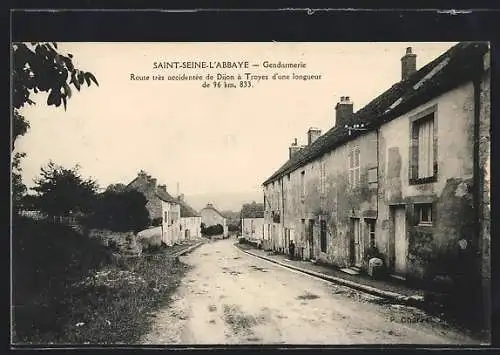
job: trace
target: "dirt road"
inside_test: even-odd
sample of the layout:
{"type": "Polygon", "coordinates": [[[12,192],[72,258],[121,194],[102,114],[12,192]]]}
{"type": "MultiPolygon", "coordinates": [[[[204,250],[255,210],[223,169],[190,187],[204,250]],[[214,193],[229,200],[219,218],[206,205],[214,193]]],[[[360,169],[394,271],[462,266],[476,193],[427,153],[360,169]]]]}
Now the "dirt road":
{"type": "Polygon", "coordinates": [[[442,322],[414,308],[384,303],[382,299],[305,275],[248,255],[235,247],[234,240],[221,240],[205,244],[187,256],[181,257],[182,261],[193,266],[181,283],[170,304],[156,315],[153,330],[143,340],[143,344],[396,344],[478,344],[477,340],[472,339],[452,329],[442,322]]]}

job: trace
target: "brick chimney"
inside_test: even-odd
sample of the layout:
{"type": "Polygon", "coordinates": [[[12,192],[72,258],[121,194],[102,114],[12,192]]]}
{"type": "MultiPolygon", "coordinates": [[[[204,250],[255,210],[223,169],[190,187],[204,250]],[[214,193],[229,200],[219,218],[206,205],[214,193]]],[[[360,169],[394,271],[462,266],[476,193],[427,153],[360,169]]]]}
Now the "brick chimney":
{"type": "Polygon", "coordinates": [[[416,71],[416,54],[412,53],[412,47],[408,47],[407,46],[405,55],[401,58],[402,78],[403,81],[407,79],[410,75],[416,71]]]}
{"type": "Polygon", "coordinates": [[[155,178],[150,178],[149,181],[150,185],[154,188],[156,188],[157,183],[157,179],[155,178]]]}
{"type": "Polygon", "coordinates": [[[350,100],[350,96],[341,96],[340,101],[336,104],[335,111],[336,111],[335,124],[336,127],[341,127],[345,125],[349,121],[353,114],[353,104],[350,100]]]}
{"type": "Polygon", "coordinates": [[[166,187],[166,185],[158,185],[158,189],[164,192],[167,192],[166,187]]]}
{"type": "Polygon", "coordinates": [[[312,127],[308,129],[307,135],[308,141],[308,145],[310,145],[315,141],[321,136],[321,130],[317,128],[312,127]]]}
{"type": "Polygon", "coordinates": [[[180,201],[184,201],[184,194],[180,194],[178,197],[179,202],[180,201]]]}
{"type": "Polygon", "coordinates": [[[293,143],[290,145],[289,150],[289,159],[291,159],[294,154],[298,152],[301,148],[301,146],[299,146],[297,142],[297,138],[295,138],[293,143]]]}

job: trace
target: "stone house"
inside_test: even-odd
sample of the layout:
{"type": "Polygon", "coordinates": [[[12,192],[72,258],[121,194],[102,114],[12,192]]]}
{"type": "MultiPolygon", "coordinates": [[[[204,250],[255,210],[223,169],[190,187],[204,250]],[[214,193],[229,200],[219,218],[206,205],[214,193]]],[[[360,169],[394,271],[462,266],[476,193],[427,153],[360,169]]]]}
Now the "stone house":
{"type": "Polygon", "coordinates": [[[304,147],[298,146],[296,140],[289,148],[289,160],[264,182],[264,248],[287,253],[289,240],[295,240],[297,256],[303,259],[314,259],[344,268],[352,268],[357,272],[367,268],[367,260],[375,255],[381,257],[391,276],[410,281],[438,284],[465,274],[481,278],[484,290],[488,290],[490,281],[490,184],[489,180],[490,96],[489,47],[487,43],[460,43],[420,69],[416,70],[416,56],[409,47],[401,60],[402,79],[355,113],[350,97],[341,97],[335,108],[335,125],[323,135],[320,130],[312,128],[307,132],[308,144],[304,147]]]}
{"type": "Polygon", "coordinates": [[[185,241],[196,239],[201,237],[201,227],[202,219],[201,215],[188,204],[187,204],[182,193],[177,199],[180,205],[180,221],[181,239],[185,241]]]}
{"type": "Polygon", "coordinates": [[[244,204],[241,210],[241,226],[242,236],[247,237],[253,239],[263,240],[264,234],[264,205],[253,202],[254,203],[248,204],[244,204]]]}
{"type": "Polygon", "coordinates": [[[160,219],[162,231],[162,241],[168,246],[181,243],[180,216],[180,203],[167,192],[165,185],[157,185],[157,179],[153,178],[144,171],[140,171],[135,179],[128,184],[126,188],[136,190],[142,193],[146,198],[147,202],[146,207],[152,221],[160,219]]]}
{"type": "Polygon", "coordinates": [[[227,218],[217,209],[216,209],[212,203],[208,203],[200,212],[201,216],[201,220],[203,224],[207,227],[213,226],[219,224],[223,226],[223,233],[222,237],[227,237],[228,233],[227,218]]]}

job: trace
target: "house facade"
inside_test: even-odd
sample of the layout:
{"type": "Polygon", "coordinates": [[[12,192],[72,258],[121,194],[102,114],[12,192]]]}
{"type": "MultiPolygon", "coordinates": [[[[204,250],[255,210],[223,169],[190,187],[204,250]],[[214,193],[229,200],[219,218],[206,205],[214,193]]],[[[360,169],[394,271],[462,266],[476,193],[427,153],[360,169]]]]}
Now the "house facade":
{"type": "Polygon", "coordinates": [[[263,204],[258,204],[254,202],[250,204],[244,204],[240,213],[241,217],[241,228],[242,236],[255,240],[263,240],[264,236],[264,208],[263,204]]]}
{"type": "Polygon", "coordinates": [[[201,218],[201,222],[207,227],[213,226],[219,224],[223,226],[223,233],[222,237],[226,238],[228,235],[228,231],[227,220],[225,216],[215,208],[213,204],[208,203],[204,208],[200,210],[201,218]]]}
{"type": "Polygon", "coordinates": [[[160,219],[160,223],[162,230],[162,240],[168,247],[181,242],[180,215],[180,203],[167,192],[165,185],[157,185],[157,179],[153,178],[144,171],[140,171],[137,177],[127,185],[127,189],[133,189],[140,192],[145,196],[147,201],[146,205],[151,221],[160,219]]]}
{"type": "Polygon", "coordinates": [[[181,194],[177,199],[180,205],[180,225],[181,239],[184,241],[188,241],[200,238],[201,236],[201,228],[202,218],[200,214],[190,206],[187,203],[184,198],[184,195],[181,194]]]}
{"type": "Polygon", "coordinates": [[[296,141],[289,147],[289,160],[263,183],[264,199],[264,248],[288,254],[289,241],[294,239],[296,257],[317,260],[344,268],[366,270],[369,258],[376,256],[382,258],[390,274],[395,277],[417,282],[446,283],[465,274],[482,279],[483,290],[489,289],[490,275],[489,244],[490,204],[489,161],[490,119],[489,46],[484,43],[460,43],[419,70],[416,70],[416,56],[409,47],[401,60],[401,80],[355,113],[350,97],[341,97],[335,109],[335,125],[323,135],[314,127],[307,132],[308,144],[301,148],[296,141]]]}

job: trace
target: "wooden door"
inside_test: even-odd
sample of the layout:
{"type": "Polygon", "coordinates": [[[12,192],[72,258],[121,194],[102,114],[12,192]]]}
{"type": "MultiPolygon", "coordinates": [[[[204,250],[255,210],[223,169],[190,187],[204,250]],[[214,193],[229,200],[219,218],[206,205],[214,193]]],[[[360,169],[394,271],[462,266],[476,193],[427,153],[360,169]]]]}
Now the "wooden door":
{"type": "Polygon", "coordinates": [[[309,247],[309,258],[312,259],[314,258],[314,220],[309,220],[309,229],[308,233],[309,247]]]}
{"type": "Polygon", "coordinates": [[[394,265],[394,272],[401,276],[405,276],[407,269],[407,253],[408,245],[406,229],[406,213],[404,207],[399,207],[394,209],[394,265]]]}
{"type": "Polygon", "coordinates": [[[354,255],[353,256],[353,262],[354,266],[359,267],[361,267],[363,254],[363,246],[361,234],[360,220],[358,218],[354,218],[356,219],[353,219],[353,242],[354,246],[353,251],[354,255]]]}

